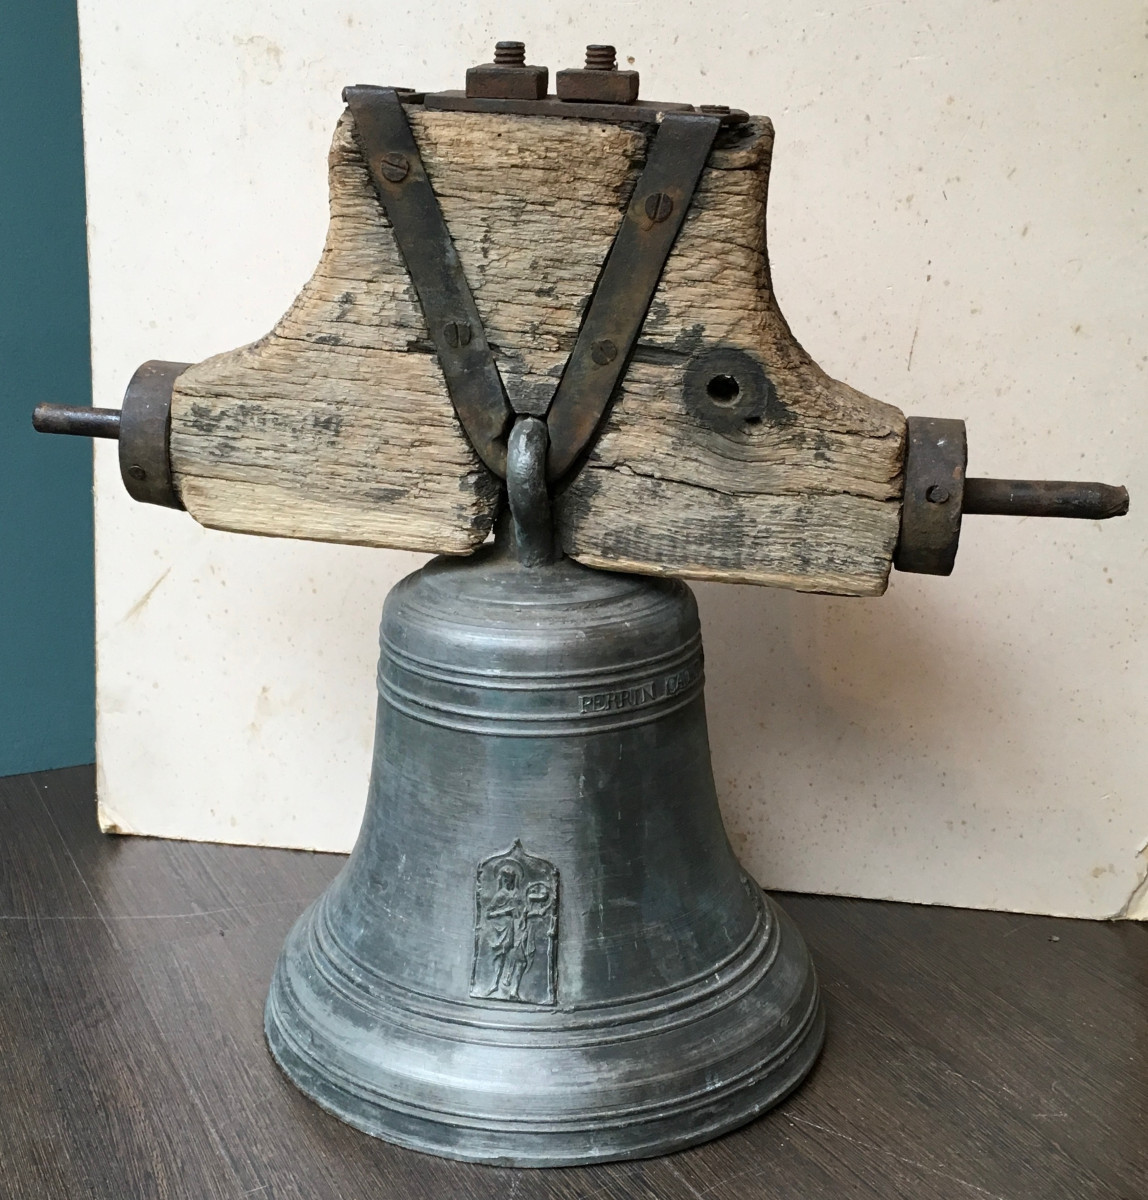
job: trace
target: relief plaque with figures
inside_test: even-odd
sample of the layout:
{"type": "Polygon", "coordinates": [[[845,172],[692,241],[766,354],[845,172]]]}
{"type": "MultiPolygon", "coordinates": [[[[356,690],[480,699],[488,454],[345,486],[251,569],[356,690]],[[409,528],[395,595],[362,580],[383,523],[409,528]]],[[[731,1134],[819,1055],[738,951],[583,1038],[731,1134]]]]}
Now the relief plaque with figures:
{"type": "Polygon", "coordinates": [[[547,860],[527,854],[517,839],[509,849],[480,862],[476,882],[475,952],[470,993],[472,997],[548,1006],[556,1004],[557,963],[556,954],[558,889],[559,877],[557,868],[547,860]]]}

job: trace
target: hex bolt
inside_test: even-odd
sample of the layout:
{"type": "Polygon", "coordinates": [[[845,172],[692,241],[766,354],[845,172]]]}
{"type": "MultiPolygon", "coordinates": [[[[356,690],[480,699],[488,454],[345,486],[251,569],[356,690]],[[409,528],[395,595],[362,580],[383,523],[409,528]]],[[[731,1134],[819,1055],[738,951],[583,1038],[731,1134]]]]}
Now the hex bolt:
{"type": "Polygon", "coordinates": [[[525,60],[525,43],[518,41],[500,41],[495,46],[494,61],[468,68],[466,75],[466,94],[468,98],[489,99],[538,100],[546,98],[549,77],[546,66],[528,65],[525,60]]]}
{"type": "Polygon", "coordinates": [[[410,169],[410,164],[407,158],[399,153],[384,153],[376,159],[376,168],[379,173],[390,182],[397,183],[402,182],[408,174],[410,169]]]}
{"type": "Polygon", "coordinates": [[[671,197],[662,192],[655,192],[646,199],[644,207],[646,215],[651,222],[658,223],[664,221],[671,215],[674,206],[671,197]]]}
{"type": "Polygon", "coordinates": [[[585,67],[559,71],[556,79],[558,99],[566,101],[590,103],[631,104],[638,100],[639,76],[635,70],[618,70],[616,48],[610,45],[591,44],[586,46],[585,67]]]}
{"type": "Polygon", "coordinates": [[[525,43],[517,41],[500,41],[495,45],[494,62],[498,66],[521,67],[525,66],[525,43]]]}
{"type": "Polygon", "coordinates": [[[609,45],[596,45],[587,45],[585,59],[585,70],[617,70],[616,47],[609,45]]]}

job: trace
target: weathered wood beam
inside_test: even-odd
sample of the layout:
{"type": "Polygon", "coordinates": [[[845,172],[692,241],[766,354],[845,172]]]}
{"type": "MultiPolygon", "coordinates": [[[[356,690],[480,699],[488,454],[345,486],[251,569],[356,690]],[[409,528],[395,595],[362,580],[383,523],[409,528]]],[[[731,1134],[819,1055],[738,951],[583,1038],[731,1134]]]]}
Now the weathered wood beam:
{"type": "MultiPolygon", "coordinates": [[[[898,530],[905,420],[900,412],[828,378],[794,340],[771,294],[764,215],[773,127],[759,119],[720,136],[665,271],[619,394],[585,463],[555,499],[559,532],[566,552],[590,565],[853,594],[883,591],[898,530]],[[747,421],[714,425],[687,402],[688,368],[716,349],[739,350],[761,367],[771,386],[770,403],[747,421]]],[[[265,339],[198,364],[178,379],[173,399],[171,453],[177,488],[189,512],[204,524],[238,531],[452,553],[468,553],[487,536],[502,497],[501,484],[479,462],[457,423],[411,282],[344,113],[330,153],[331,223],[319,266],[289,310],[265,339]]],[[[411,124],[513,404],[519,411],[544,412],[556,386],[601,267],[645,160],[647,133],[639,128],[550,118],[429,112],[413,107],[411,124]]]]}

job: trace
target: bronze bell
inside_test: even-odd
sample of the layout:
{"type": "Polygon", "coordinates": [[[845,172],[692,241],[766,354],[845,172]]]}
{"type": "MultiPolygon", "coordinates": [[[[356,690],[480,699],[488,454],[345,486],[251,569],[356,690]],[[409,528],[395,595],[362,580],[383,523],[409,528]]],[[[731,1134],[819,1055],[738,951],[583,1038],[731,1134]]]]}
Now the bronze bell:
{"type": "Polygon", "coordinates": [[[332,231],[317,273],[267,339],[195,365],[150,361],[135,374],[121,411],[39,406],[37,429],[117,438],[128,492],[229,530],[449,553],[401,582],[384,606],[375,753],[364,826],[344,871],[294,927],[276,968],[264,1020],[271,1051],[288,1076],[323,1107],[371,1134],[450,1157],[522,1165],[560,1165],[651,1155],[703,1141],[750,1119],[791,1091],[813,1066],[825,1029],[812,965],[796,929],[740,869],[723,830],[709,762],[698,615],[687,585],[660,576],[723,579],[858,596],[882,593],[890,568],[940,575],[952,571],[964,513],[1106,518],[1127,512],[1127,491],[1105,484],[969,479],[963,422],[904,415],[827,377],[794,340],[770,289],[763,217],[773,127],[734,108],[639,101],[637,74],[617,70],[614,47],[589,46],[586,67],[559,72],[555,97],[520,43],[500,43],[493,62],[468,71],[466,92],[352,85],[331,147],[332,231]],[[562,246],[528,282],[499,274],[530,237],[562,246]],[[434,181],[450,196],[478,195],[483,215],[448,225],[434,181]],[[604,219],[555,226],[574,184],[604,219]],[[720,294],[699,285],[718,246],[720,294]],[[561,172],[536,171],[540,146],[561,172]],[[478,152],[449,160],[471,138],[478,152]],[[495,542],[481,545],[499,512],[495,542]]]}
{"type": "Polygon", "coordinates": [[[406,578],[389,594],[383,612],[374,762],[367,809],[356,846],[343,872],[293,929],[278,963],[266,1009],[265,1030],[273,1053],[288,1076],[323,1107],[370,1133],[407,1146],[454,1157],[527,1166],[561,1165],[657,1154],[697,1143],[750,1119],[788,1093],[811,1068],[823,1040],[824,1023],[812,964],[796,928],[740,868],[722,825],[711,769],[704,703],[701,635],[693,594],[684,583],[590,570],[566,559],[523,567],[504,527],[496,543],[466,561],[442,557],[406,578]]]}

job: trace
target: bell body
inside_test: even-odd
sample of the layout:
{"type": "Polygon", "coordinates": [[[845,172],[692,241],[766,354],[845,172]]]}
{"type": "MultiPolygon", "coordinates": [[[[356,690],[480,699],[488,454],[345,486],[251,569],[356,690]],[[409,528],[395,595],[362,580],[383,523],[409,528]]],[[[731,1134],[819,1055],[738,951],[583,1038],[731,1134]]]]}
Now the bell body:
{"type": "Polygon", "coordinates": [[[685,584],[588,570],[568,561],[527,569],[498,548],[486,548],[469,560],[437,559],[396,586],[384,605],[374,765],[362,830],[344,871],[293,928],[279,961],[265,1012],[268,1044],[286,1074],[320,1105],[367,1132],[406,1146],[452,1157],[525,1166],[564,1165],[658,1154],[699,1142],[747,1121],[790,1091],[812,1067],[823,1038],[823,1020],[809,956],[795,928],[740,869],[724,832],[714,791],[705,719],[700,631],[693,597],[685,584]]]}

